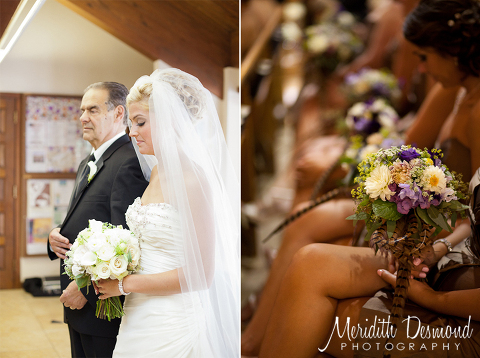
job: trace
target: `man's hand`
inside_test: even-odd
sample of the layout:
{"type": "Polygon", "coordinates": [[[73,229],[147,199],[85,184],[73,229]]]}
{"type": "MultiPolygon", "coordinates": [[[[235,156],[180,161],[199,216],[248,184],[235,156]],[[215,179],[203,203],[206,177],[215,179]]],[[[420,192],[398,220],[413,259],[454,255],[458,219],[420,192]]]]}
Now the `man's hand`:
{"type": "Polygon", "coordinates": [[[63,292],[60,298],[60,302],[62,302],[64,306],[69,308],[73,310],[74,309],[82,309],[87,302],[87,300],[79,289],[78,291],[78,287],[75,281],[72,281],[63,292]]]}
{"type": "Polygon", "coordinates": [[[69,250],[72,245],[67,238],[62,235],[59,233],[60,229],[59,228],[55,228],[50,232],[49,237],[49,243],[52,250],[59,258],[64,259],[66,258],[65,253],[69,250]]]}

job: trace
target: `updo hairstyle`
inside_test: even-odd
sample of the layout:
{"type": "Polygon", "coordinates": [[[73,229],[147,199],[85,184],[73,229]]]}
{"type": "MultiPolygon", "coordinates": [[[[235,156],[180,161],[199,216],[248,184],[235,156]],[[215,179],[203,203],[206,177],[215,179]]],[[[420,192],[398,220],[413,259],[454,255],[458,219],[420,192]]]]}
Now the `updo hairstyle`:
{"type": "MultiPolygon", "coordinates": [[[[179,97],[180,100],[184,105],[192,120],[194,121],[202,118],[206,108],[207,99],[205,91],[206,91],[198,79],[181,71],[174,69],[169,70],[164,70],[159,73],[159,75],[154,73],[151,77],[154,81],[158,80],[168,83],[179,97]]],[[[132,88],[127,98],[127,105],[134,103],[139,103],[147,109],[149,108],[148,102],[153,90],[152,82],[148,82],[132,88]]]]}
{"type": "Polygon", "coordinates": [[[476,0],[422,0],[419,4],[407,17],[404,23],[403,33],[406,39],[410,42],[421,48],[432,48],[438,52],[442,56],[448,55],[457,58],[458,68],[467,75],[472,75],[479,78],[480,72],[480,2],[476,0]]]}

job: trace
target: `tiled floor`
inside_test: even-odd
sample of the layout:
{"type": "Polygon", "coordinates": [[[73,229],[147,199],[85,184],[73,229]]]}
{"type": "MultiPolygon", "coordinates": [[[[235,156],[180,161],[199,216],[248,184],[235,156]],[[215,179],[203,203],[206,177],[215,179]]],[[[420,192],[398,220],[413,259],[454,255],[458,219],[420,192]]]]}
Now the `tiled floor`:
{"type": "Polygon", "coordinates": [[[21,289],[13,289],[9,290],[0,290],[0,358],[66,358],[71,356],[67,325],[63,323],[63,307],[59,301],[58,297],[35,297],[21,289]]]}

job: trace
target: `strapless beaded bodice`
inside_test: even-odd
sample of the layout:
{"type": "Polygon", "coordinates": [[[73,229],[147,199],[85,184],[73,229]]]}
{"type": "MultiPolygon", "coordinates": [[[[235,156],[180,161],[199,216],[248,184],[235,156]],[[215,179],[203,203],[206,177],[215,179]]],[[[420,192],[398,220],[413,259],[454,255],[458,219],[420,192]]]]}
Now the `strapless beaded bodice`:
{"type": "Polygon", "coordinates": [[[158,203],[142,205],[140,198],[136,198],[133,204],[128,207],[126,214],[126,221],[130,229],[139,240],[141,250],[140,265],[143,268],[137,273],[156,273],[171,270],[180,267],[182,262],[180,235],[180,224],[178,212],[172,205],[165,203],[158,203]]]}

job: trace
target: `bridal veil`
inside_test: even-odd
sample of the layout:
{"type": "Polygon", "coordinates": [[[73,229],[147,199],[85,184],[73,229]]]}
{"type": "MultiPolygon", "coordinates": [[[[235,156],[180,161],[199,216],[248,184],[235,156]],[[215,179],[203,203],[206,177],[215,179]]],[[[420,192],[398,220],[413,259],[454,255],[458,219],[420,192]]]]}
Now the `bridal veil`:
{"type": "Polygon", "coordinates": [[[192,317],[191,328],[205,327],[210,347],[216,358],[238,357],[239,352],[240,272],[240,248],[239,221],[240,187],[228,151],[215,106],[210,92],[204,88],[197,78],[177,69],[156,70],[156,71],[137,80],[134,87],[139,87],[151,82],[152,91],[149,101],[150,120],[155,157],[140,155],[134,139],[134,144],[145,175],[148,180],[151,166],[157,163],[160,183],[165,201],[177,208],[180,218],[182,240],[177,244],[176,253],[184,264],[177,272],[186,306],[191,298],[190,292],[198,292],[204,312],[205,324],[202,317],[192,317]]]}

